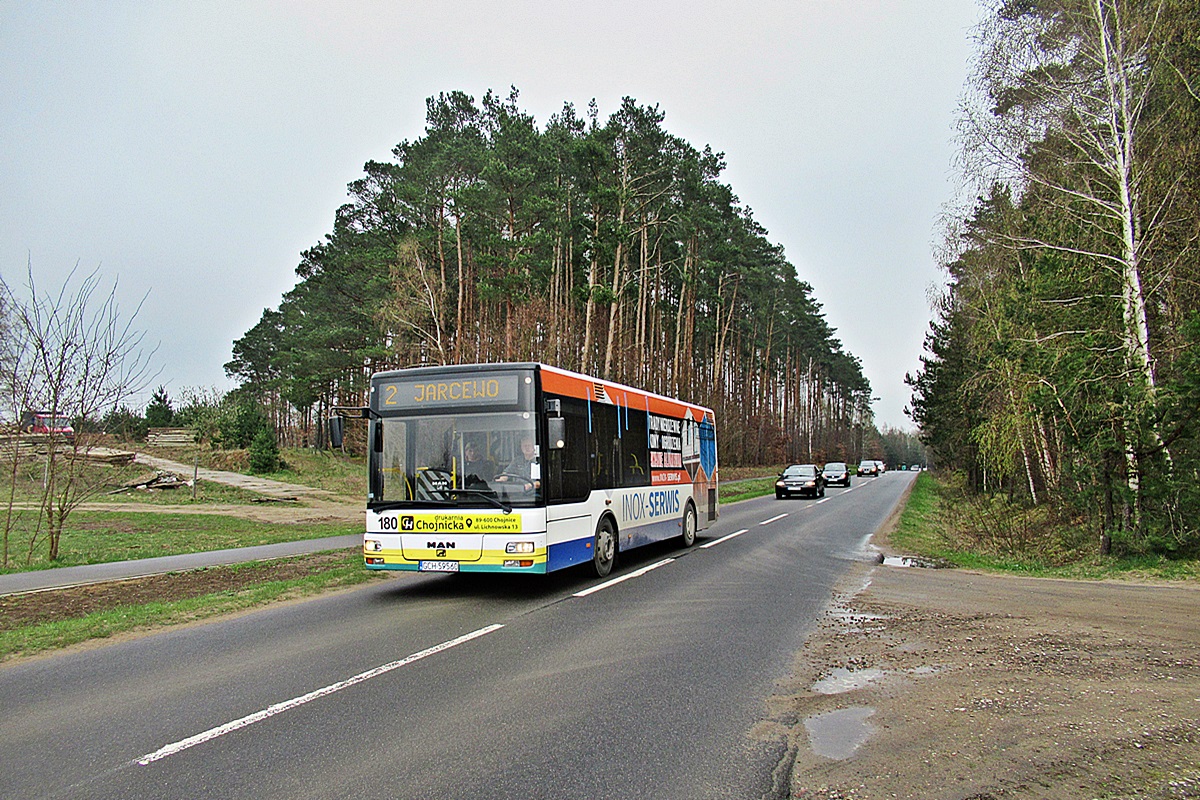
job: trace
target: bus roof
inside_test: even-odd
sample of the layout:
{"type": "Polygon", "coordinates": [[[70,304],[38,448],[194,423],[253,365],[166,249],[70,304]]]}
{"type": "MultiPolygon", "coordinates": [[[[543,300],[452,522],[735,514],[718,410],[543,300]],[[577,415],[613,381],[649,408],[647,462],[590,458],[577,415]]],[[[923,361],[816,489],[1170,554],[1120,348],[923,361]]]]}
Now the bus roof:
{"type": "Polygon", "coordinates": [[[443,375],[447,373],[466,373],[531,370],[541,373],[542,386],[545,391],[591,401],[647,410],[659,414],[681,417],[690,409],[701,418],[716,419],[711,409],[681,400],[671,398],[630,386],[590,376],[538,362],[497,362],[448,365],[422,366],[376,373],[372,379],[384,379],[401,376],[416,377],[423,375],[443,375]]]}

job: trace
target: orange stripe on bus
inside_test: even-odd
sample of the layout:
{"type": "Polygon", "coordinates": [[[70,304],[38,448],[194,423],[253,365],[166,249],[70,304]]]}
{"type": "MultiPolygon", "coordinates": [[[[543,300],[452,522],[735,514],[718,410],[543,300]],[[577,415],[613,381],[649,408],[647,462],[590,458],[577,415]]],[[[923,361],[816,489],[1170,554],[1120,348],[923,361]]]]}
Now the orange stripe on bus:
{"type": "Polygon", "coordinates": [[[621,405],[632,408],[647,409],[652,413],[681,419],[690,408],[697,423],[706,417],[713,418],[711,410],[695,405],[674,401],[619,384],[606,383],[584,376],[580,376],[544,366],[541,371],[543,390],[555,394],[596,402],[593,387],[598,384],[602,386],[610,398],[616,397],[618,388],[622,396],[621,405]]]}

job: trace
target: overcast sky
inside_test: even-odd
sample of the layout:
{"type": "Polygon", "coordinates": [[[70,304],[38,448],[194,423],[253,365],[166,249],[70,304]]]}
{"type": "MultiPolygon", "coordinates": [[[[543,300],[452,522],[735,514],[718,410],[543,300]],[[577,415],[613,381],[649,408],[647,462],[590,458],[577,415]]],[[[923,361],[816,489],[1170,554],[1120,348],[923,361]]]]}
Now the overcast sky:
{"type": "Polygon", "coordinates": [[[394,144],[423,135],[426,98],[446,91],[520,93],[519,104],[542,125],[568,100],[582,113],[594,97],[605,119],[626,95],[665,112],[665,129],[695,145],[724,152],[729,167],[722,176],[810,285],[846,349],[860,359],[874,390],[876,423],[907,428],[905,373],[916,369],[930,315],[927,290],[944,279],[933,259],[942,208],[957,192],[953,122],[972,53],[969,31],[981,13],[976,0],[862,0],[539,2],[512,0],[356,2],[22,2],[0,1],[0,277],[23,286],[28,262],[41,289],[57,289],[71,268],[100,272],[106,290],[116,280],[122,310],[130,314],[146,294],[135,324],[158,349],[154,365],[174,398],[186,387],[232,388],[223,371],[233,344],[295,284],[300,252],[322,240],[365,161],[387,159],[394,144]]]}

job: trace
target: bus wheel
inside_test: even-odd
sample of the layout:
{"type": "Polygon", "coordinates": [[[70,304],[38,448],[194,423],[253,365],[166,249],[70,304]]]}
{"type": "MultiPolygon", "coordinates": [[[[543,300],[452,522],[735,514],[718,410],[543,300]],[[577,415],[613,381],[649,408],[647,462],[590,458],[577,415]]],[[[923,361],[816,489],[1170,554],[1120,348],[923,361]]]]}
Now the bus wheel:
{"type": "Polygon", "coordinates": [[[690,547],[696,542],[697,528],[697,520],[695,507],[689,502],[685,506],[684,515],[682,521],[682,543],[684,547],[690,547]]]}
{"type": "Polygon", "coordinates": [[[612,520],[606,517],[600,522],[595,535],[593,559],[594,570],[599,577],[605,577],[610,574],[615,563],[616,549],[616,536],[612,520]]]}

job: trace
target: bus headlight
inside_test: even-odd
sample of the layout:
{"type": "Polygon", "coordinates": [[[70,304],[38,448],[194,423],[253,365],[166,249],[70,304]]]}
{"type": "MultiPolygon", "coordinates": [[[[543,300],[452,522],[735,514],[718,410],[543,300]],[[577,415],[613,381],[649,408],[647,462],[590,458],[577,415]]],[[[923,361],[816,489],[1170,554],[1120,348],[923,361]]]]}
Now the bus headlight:
{"type": "Polygon", "coordinates": [[[535,550],[535,544],[532,542],[511,542],[506,545],[506,554],[532,554],[535,550]]]}
{"type": "Polygon", "coordinates": [[[368,539],[364,539],[364,551],[379,552],[383,549],[381,540],[368,539]]]}

